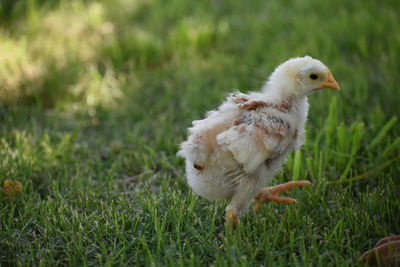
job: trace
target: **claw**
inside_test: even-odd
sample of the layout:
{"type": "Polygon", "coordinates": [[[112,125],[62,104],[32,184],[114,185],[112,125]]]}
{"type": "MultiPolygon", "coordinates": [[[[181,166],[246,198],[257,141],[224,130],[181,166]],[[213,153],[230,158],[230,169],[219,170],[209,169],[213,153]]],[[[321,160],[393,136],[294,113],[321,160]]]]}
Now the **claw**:
{"type": "Polygon", "coordinates": [[[292,204],[296,202],[296,200],[292,198],[281,197],[280,198],[279,193],[284,192],[294,187],[303,187],[307,185],[312,184],[310,182],[305,180],[306,181],[294,181],[283,184],[282,184],[275,186],[266,188],[261,191],[257,194],[255,198],[257,201],[257,203],[254,208],[254,209],[257,213],[259,209],[261,204],[267,201],[273,201],[280,204],[292,204]]]}

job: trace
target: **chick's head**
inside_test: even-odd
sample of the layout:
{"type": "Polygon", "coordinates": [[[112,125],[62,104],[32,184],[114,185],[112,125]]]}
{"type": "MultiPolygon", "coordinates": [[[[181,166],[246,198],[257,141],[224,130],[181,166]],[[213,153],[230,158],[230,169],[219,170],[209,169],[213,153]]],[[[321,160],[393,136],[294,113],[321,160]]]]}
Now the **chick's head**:
{"type": "Polygon", "coordinates": [[[327,89],[340,90],[340,86],[336,81],[328,68],[320,61],[308,56],[304,57],[298,58],[292,58],[278,66],[272,74],[266,86],[269,90],[273,90],[286,97],[300,97],[308,95],[322,89],[327,89]]]}

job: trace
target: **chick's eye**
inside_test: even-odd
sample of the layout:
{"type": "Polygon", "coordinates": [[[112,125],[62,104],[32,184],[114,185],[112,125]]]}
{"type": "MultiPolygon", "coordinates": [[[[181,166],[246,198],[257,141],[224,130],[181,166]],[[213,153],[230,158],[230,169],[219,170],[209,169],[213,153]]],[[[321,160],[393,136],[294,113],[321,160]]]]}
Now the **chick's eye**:
{"type": "Polygon", "coordinates": [[[314,74],[310,74],[309,78],[310,76],[310,79],[315,80],[318,78],[318,75],[314,74]]]}

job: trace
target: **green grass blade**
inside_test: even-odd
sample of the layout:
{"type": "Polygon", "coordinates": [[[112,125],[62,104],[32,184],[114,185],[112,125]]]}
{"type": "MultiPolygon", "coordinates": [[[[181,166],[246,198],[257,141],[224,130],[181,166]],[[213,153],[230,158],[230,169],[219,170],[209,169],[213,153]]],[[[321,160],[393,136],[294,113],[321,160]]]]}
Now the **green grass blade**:
{"type": "Polygon", "coordinates": [[[382,141],[382,139],[386,136],[388,132],[395,124],[398,120],[396,116],[394,116],[383,126],[381,130],[372,141],[369,145],[368,148],[368,150],[372,150],[378,143],[382,141]]]}
{"type": "Polygon", "coordinates": [[[292,180],[295,181],[299,179],[301,164],[301,150],[296,150],[295,153],[294,161],[293,174],[292,180]]]}

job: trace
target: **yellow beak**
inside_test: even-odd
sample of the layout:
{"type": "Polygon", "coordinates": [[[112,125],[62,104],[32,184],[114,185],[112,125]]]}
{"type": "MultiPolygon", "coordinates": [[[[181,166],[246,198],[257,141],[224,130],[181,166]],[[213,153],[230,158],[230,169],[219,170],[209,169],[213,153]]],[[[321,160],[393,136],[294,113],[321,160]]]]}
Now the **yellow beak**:
{"type": "Polygon", "coordinates": [[[328,77],[328,78],[327,82],[325,82],[321,83],[318,89],[322,89],[327,88],[335,90],[340,90],[340,86],[339,85],[329,70],[328,77]]]}

